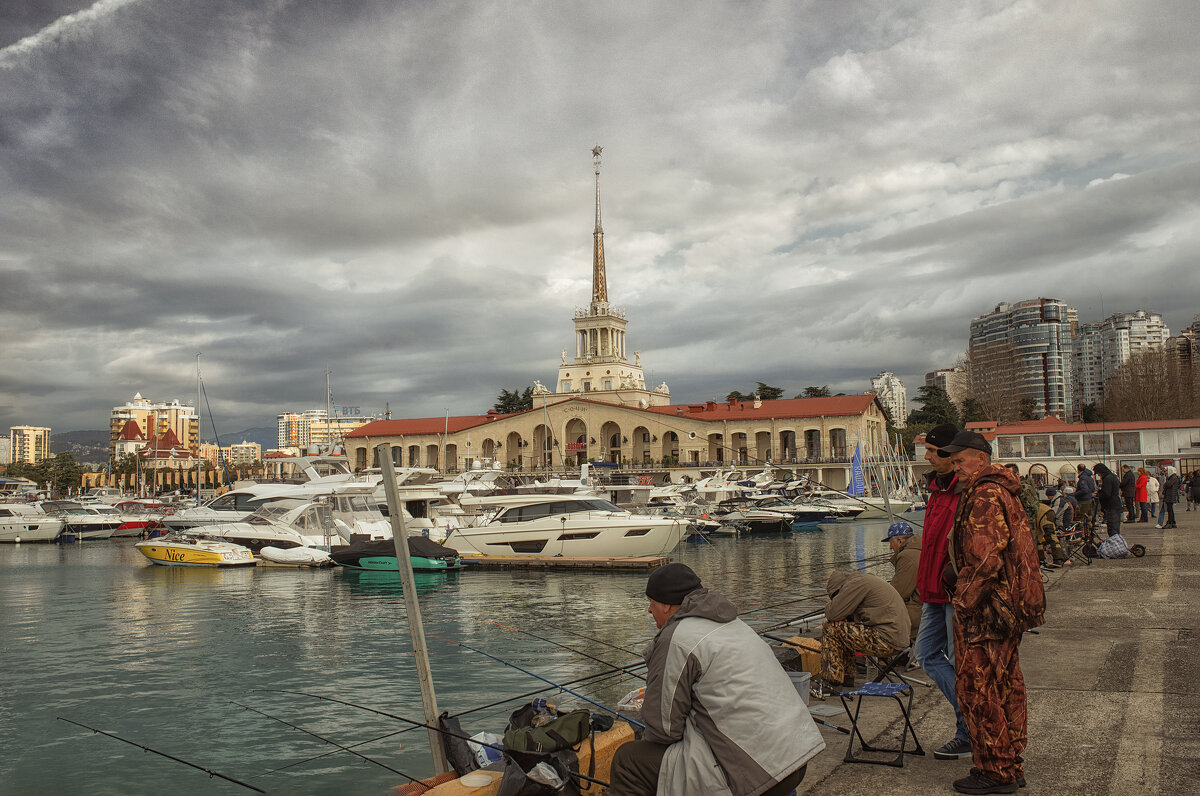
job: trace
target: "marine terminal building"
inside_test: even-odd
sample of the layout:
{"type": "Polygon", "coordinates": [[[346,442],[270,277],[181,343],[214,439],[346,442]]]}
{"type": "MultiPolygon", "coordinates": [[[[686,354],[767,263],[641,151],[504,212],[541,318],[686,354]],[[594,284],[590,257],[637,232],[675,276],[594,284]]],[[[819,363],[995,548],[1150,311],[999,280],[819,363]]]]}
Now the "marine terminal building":
{"type": "Polygon", "coordinates": [[[427,466],[450,472],[468,469],[475,459],[491,459],[515,470],[568,469],[590,461],[614,462],[629,467],[657,468],[670,467],[775,466],[801,473],[838,488],[847,485],[850,461],[859,442],[864,456],[878,456],[885,440],[887,415],[876,394],[766,401],[755,400],[672,405],[667,383],[648,389],[639,352],[628,358],[625,313],[608,302],[599,191],[600,147],[593,149],[596,183],[592,294],[589,306],[574,311],[574,344],[562,351],[554,391],[535,381],[533,409],[515,413],[374,421],[347,434],[343,441],[350,464],[357,470],[376,465],[376,447],[387,442],[397,466],[427,466]]]}

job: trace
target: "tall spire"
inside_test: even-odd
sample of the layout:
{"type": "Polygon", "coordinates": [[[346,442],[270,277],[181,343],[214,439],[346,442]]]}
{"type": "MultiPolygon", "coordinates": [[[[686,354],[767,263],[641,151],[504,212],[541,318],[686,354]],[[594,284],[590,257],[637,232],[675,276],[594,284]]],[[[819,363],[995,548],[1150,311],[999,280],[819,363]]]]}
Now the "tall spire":
{"type": "Polygon", "coordinates": [[[603,237],[601,218],[600,193],[599,181],[602,147],[596,144],[592,150],[595,171],[596,195],[593,262],[593,284],[592,303],[607,303],[608,299],[605,268],[603,237]]]}

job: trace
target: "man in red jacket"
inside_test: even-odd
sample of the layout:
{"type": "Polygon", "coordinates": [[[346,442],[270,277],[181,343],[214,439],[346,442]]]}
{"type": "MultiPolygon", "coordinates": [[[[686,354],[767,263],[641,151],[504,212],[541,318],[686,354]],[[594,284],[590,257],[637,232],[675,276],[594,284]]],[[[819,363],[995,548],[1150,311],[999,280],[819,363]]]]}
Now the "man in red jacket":
{"type": "Polygon", "coordinates": [[[929,492],[922,531],[922,543],[917,574],[917,589],[923,606],[914,651],[917,661],[947,699],[955,713],[956,729],[954,737],[933,753],[936,759],[955,759],[971,756],[968,730],[956,700],[953,635],[953,609],[941,577],[949,560],[947,546],[961,489],[950,459],[938,455],[939,449],[952,441],[959,430],[952,424],[941,424],[925,434],[925,458],[932,468],[927,475],[929,492]]]}

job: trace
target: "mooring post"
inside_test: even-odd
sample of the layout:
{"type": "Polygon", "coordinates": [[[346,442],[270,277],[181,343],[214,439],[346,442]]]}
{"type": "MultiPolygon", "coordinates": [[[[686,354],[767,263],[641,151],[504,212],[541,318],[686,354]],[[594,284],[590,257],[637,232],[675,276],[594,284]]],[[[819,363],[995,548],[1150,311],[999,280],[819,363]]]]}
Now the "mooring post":
{"type": "MultiPolygon", "coordinates": [[[[404,517],[404,508],[399,498],[394,465],[391,455],[391,444],[385,443],[378,447],[383,472],[385,491],[398,566],[402,581],[407,616],[422,697],[426,725],[438,726],[438,711],[415,582],[408,545],[407,527],[404,517]]],[[[444,753],[438,731],[429,728],[428,733],[434,763],[438,773],[449,771],[450,767],[444,753]]]]}

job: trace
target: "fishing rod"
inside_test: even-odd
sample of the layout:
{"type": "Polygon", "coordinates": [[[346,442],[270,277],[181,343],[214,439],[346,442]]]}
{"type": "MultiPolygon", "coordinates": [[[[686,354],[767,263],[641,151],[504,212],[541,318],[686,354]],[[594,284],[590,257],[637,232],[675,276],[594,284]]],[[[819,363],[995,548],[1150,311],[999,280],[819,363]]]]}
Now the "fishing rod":
{"type": "MultiPolygon", "coordinates": [[[[270,770],[254,776],[259,777],[267,776],[300,765],[318,760],[338,753],[343,749],[339,747],[339,749],[321,753],[321,754],[290,763],[275,769],[270,770]]],[[[353,744],[345,748],[348,750],[361,746],[369,744],[418,729],[414,727],[410,727],[402,730],[395,731],[353,744]]],[[[307,732],[307,730],[301,730],[307,732]]]]}
{"type": "MultiPolygon", "coordinates": [[[[457,718],[470,714],[475,713],[512,702],[529,698],[545,692],[552,689],[545,687],[452,714],[448,714],[452,718],[457,718]]],[[[566,681],[565,685],[575,685],[583,683],[593,684],[607,678],[621,676],[621,672],[615,671],[608,671],[585,676],[572,680],[566,681]]],[[[265,772],[261,776],[269,775],[285,769],[304,764],[339,753],[337,749],[308,758],[294,762],[273,770],[265,772]]],[[[357,747],[422,728],[426,725],[411,726],[401,730],[385,734],[356,744],[350,746],[357,747]]],[[[634,666],[646,666],[643,662],[634,666]]]]}
{"type": "MultiPolygon", "coordinates": [[[[478,740],[462,734],[452,732],[443,728],[416,721],[399,715],[338,699],[300,691],[277,689],[255,689],[255,691],[299,695],[335,703],[364,710],[409,724],[415,727],[420,727],[440,733],[449,737],[471,742],[504,753],[504,748],[478,740]]],[[[571,770],[570,775],[608,788],[608,783],[571,770]]]]}
{"type": "Polygon", "coordinates": [[[629,717],[601,703],[595,701],[577,692],[552,681],[542,676],[467,644],[432,634],[428,634],[433,637],[464,648],[515,669],[558,688],[591,704],[615,715],[639,727],[645,728],[644,724],[629,717]]]}
{"type": "Polygon", "coordinates": [[[150,752],[174,761],[205,772],[211,777],[217,777],[257,792],[266,793],[263,789],[213,770],[152,748],[109,732],[92,727],[63,717],[56,717],[57,719],[112,738],[139,748],[146,752],[150,752]]]}
{"type": "Polygon", "coordinates": [[[765,628],[760,634],[764,634],[769,631],[781,629],[795,624],[812,621],[824,614],[825,609],[824,608],[807,613],[788,621],[765,628]]]}
{"type": "Polygon", "coordinates": [[[642,680],[646,679],[644,675],[634,673],[623,667],[560,643],[540,635],[492,620],[482,619],[481,621],[492,624],[505,629],[523,634],[558,647],[620,671],[624,673],[642,680]]]}
{"type": "Polygon", "coordinates": [[[414,783],[423,784],[420,780],[405,773],[364,755],[351,748],[338,743],[330,739],[282,719],[233,700],[229,700],[230,703],[304,733],[324,742],[337,747],[339,751],[349,752],[366,761],[404,777],[414,783]]]}
{"type": "Polygon", "coordinates": [[[559,627],[555,628],[561,632],[586,640],[606,646],[618,651],[624,652],[628,654],[637,656],[642,653],[617,645],[580,633],[559,627]]]}

